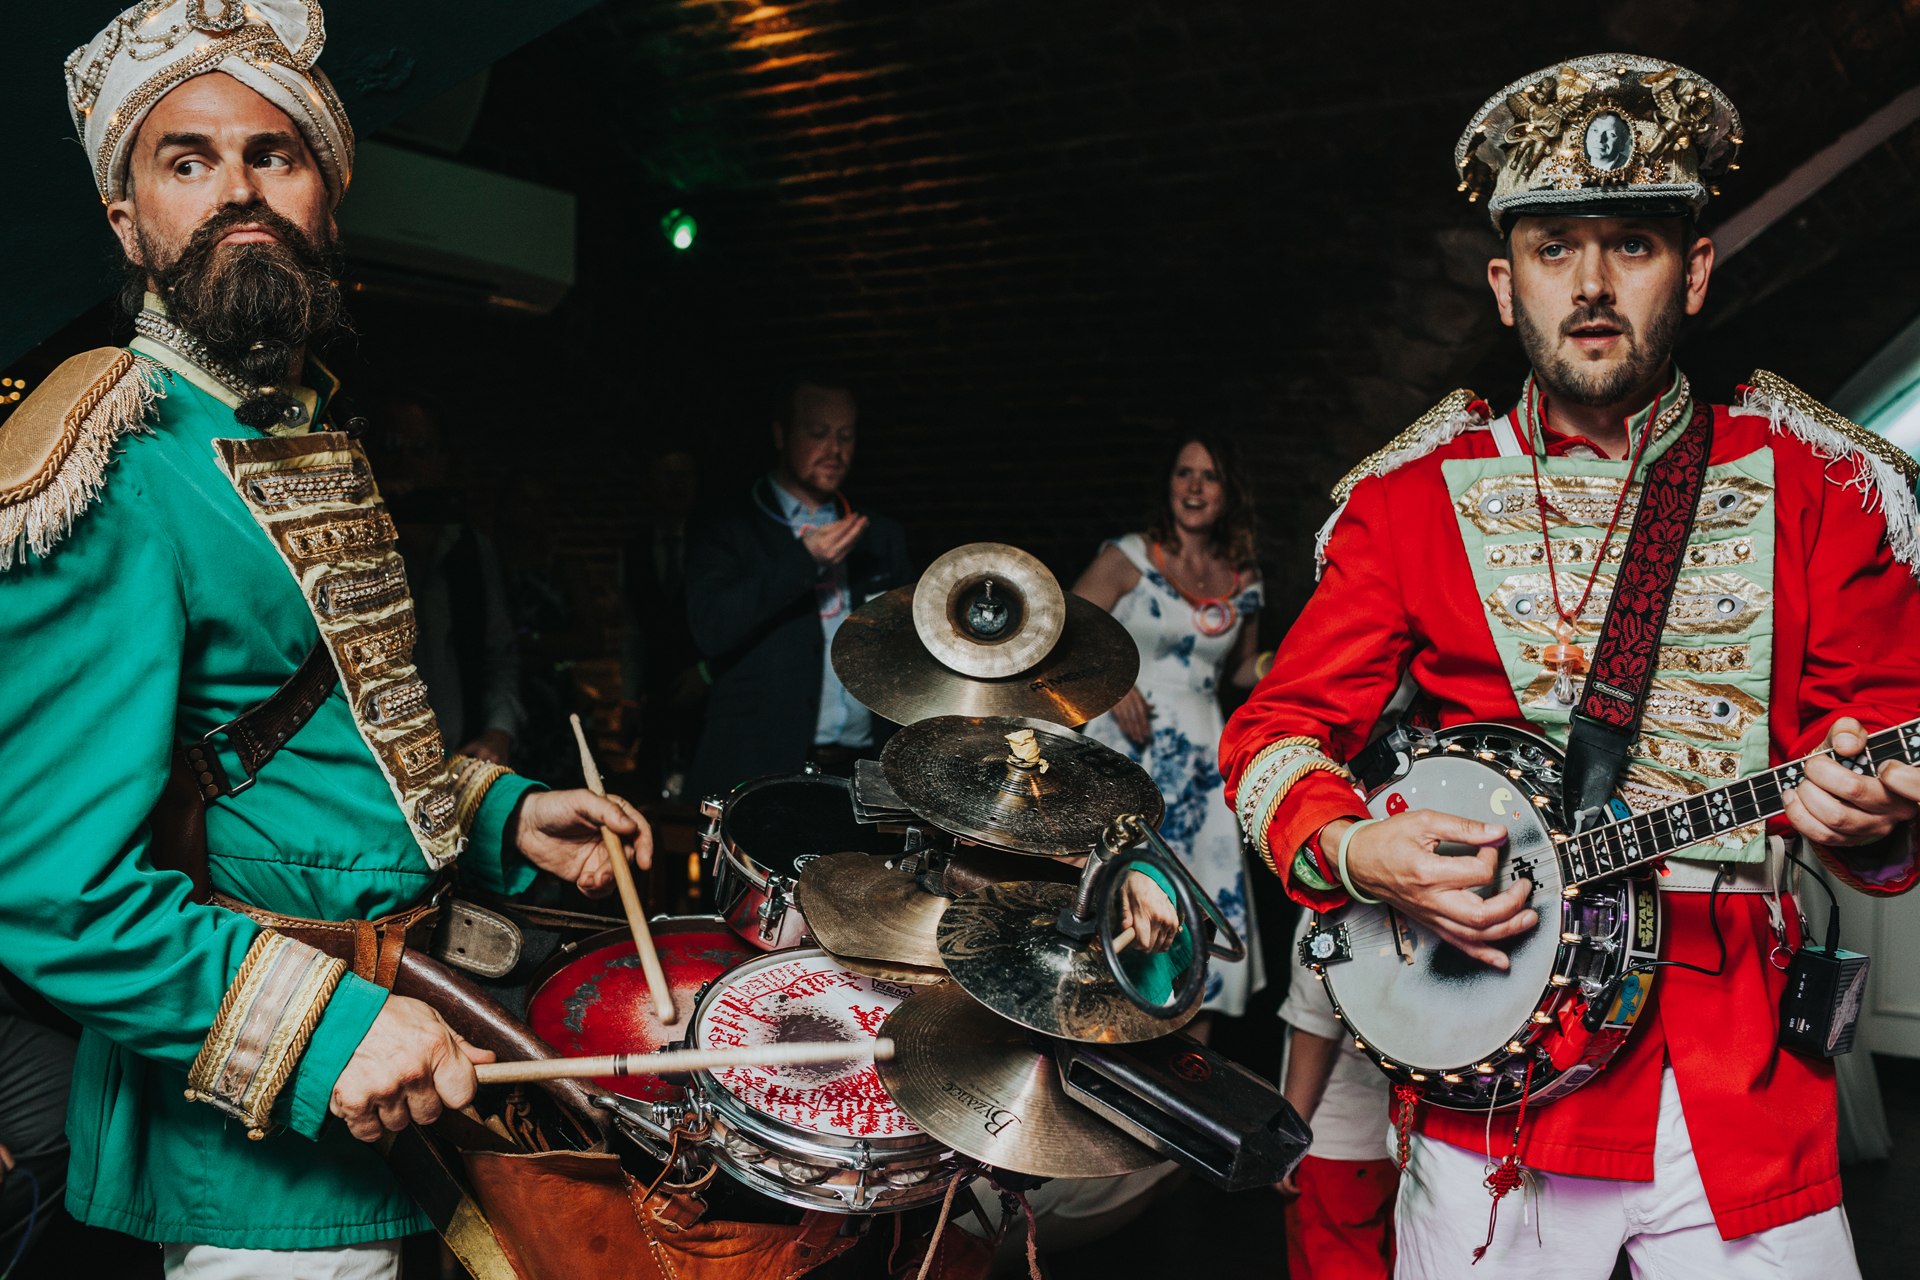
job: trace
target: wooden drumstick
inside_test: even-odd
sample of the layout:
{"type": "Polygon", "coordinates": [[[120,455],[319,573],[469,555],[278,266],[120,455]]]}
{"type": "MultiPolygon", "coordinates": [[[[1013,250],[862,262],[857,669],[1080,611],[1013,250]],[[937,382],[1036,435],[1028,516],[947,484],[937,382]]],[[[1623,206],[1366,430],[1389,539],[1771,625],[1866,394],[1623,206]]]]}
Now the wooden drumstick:
{"type": "Polygon", "coordinates": [[[1113,948],[1116,953],[1126,950],[1136,940],[1136,930],[1129,926],[1113,939],[1113,948]]]}
{"type": "MultiPolygon", "coordinates": [[[[654,945],[631,871],[624,856],[620,839],[607,825],[601,824],[601,835],[608,854],[617,888],[656,1007],[658,1019],[664,1026],[673,1026],[679,1016],[654,945]]],[[[578,744],[586,783],[591,793],[604,798],[606,794],[603,782],[592,756],[580,717],[576,712],[570,720],[578,744]]]]}
{"type": "Polygon", "coordinates": [[[818,1064],[848,1061],[865,1056],[869,1050],[876,1061],[894,1057],[894,1043],[882,1037],[872,1042],[799,1042],[725,1049],[702,1049],[655,1053],[640,1053],[481,1064],[475,1068],[479,1084],[511,1083],[574,1078],[594,1078],[691,1072],[733,1066],[776,1066],[818,1064]]]}

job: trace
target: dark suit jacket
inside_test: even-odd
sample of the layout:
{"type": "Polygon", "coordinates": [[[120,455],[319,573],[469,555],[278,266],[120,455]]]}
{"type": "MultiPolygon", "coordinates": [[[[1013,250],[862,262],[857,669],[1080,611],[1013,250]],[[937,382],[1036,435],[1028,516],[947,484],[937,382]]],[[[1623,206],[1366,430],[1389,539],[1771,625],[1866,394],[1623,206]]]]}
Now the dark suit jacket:
{"type": "MultiPolygon", "coordinates": [[[[769,513],[780,509],[764,478],[738,500],[696,517],[689,527],[686,560],[688,621],[714,678],[705,724],[686,786],[690,798],[721,794],[743,781],[767,774],[798,772],[812,744],[817,723],[825,644],[815,599],[816,563],[787,525],[769,513]]],[[[899,523],[856,506],[871,522],[845,561],[852,606],[916,579],[899,523]]],[[[876,741],[887,723],[876,718],[876,741]]]]}

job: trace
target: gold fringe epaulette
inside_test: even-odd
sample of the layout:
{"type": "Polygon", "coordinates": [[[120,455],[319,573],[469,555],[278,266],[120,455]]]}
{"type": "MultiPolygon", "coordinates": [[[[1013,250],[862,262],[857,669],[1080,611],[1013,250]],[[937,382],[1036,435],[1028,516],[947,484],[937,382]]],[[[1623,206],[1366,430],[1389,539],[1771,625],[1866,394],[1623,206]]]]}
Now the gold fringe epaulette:
{"type": "Polygon", "coordinates": [[[155,362],[122,348],[100,348],[77,355],[62,363],[0,426],[0,573],[28,556],[45,557],[65,537],[102,489],[115,444],[126,434],[147,429],[145,420],[154,398],[159,394],[155,362]]]}
{"type": "Polygon", "coordinates": [[[1355,486],[1364,479],[1385,474],[1432,451],[1480,421],[1467,412],[1478,399],[1472,391],[1462,388],[1450,394],[1382,448],[1369,456],[1345,475],[1333,488],[1330,495],[1336,505],[1345,504],[1355,486]]]}
{"type": "Polygon", "coordinates": [[[1881,511],[1886,522],[1888,543],[1894,558],[1920,578],[1920,507],[1916,507],[1915,484],[1920,478],[1920,462],[1881,436],[1855,424],[1776,375],[1756,369],[1735,411],[1767,417],[1771,432],[1791,434],[1809,447],[1818,457],[1834,462],[1852,461],[1852,475],[1828,467],[1827,476],[1837,484],[1860,491],[1867,512],[1881,511]]]}

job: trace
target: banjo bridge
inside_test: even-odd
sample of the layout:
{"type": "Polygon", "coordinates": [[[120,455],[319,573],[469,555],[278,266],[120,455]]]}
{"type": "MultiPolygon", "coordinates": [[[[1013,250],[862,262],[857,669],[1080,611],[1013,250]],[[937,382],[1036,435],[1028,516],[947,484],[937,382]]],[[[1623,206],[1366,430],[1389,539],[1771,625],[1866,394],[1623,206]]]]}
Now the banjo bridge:
{"type": "Polygon", "coordinates": [[[1404,964],[1410,966],[1415,963],[1415,941],[1405,922],[1396,910],[1388,907],[1387,914],[1397,952],[1404,964]]]}

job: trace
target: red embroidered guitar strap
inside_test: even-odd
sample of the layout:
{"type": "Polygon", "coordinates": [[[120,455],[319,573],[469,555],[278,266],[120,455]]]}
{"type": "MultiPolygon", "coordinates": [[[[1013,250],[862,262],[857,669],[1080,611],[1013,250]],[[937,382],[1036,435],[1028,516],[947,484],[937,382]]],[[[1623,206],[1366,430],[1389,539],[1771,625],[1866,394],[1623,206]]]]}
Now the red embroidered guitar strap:
{"type": "Polygon", "coordinates": [[[1626,764],[1656,667],[1659,644],[1703,487],[1713,440],[1713,409],[1696,401],[1688,426],[1648,469],[1587,679],[1570,722],[1564,805],[1570,829],[1577,832],[1602,817],[1626,764]]]}

